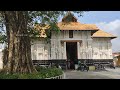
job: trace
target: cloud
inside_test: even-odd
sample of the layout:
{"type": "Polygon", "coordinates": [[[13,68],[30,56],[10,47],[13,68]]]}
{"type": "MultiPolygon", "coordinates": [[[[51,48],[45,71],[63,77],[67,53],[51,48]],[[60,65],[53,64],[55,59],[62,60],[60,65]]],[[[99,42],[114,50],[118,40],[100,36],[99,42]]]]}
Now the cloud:
{"type": "Polygon", "coordinates": [[[96,23],[96,24],[101,30],[105,31],[114,35],[118,37],[112,40],[112,46],[113,52],[117,52],[120,51],[120,20],[118,19],[117,19],[113,21],[106,23],[108,22],[104,22],[96,23]]]}

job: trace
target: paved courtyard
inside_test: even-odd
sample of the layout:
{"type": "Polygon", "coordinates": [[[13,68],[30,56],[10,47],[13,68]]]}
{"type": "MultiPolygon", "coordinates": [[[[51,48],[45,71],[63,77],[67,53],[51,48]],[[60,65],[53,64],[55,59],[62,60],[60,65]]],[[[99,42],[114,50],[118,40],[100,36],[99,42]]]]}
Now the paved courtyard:
{"type": "Polygon", "coordinates": [[[107,68],[106,70],[102,71],[87,71],[89,72],[85,71],[79,71],[73,70],[69,71],[65,71],[65,78],[68,79],[120,79],[120,68],[113,69],[107,68]]]}

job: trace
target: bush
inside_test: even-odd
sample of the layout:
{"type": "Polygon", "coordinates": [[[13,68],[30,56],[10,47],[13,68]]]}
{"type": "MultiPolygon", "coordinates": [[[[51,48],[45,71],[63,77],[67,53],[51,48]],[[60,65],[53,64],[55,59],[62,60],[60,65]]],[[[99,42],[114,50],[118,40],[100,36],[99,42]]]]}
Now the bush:
{"type": "Polygon", "coordinates": [[[0,74],[0,79],[18,79],[18,75],[16,74],[11,74],[13,75],[9,74],[0,74]]]}
{"type": "Polygon", "coordinates": [[[39,66],[36,67],[36,68],[39,73],[42,77],[42,78],[46,78],[53,77],[60,75],[63,73],[61,69],[53,67],[47,68],[39,66]]]}
{"type": "Polygon", "coordinates": [[[54,67],[50,68],[47,68],[38,66],[35,68],[39,71],[37,73],[27,74],[6,74],[0,73],[0,79],[43,79],[57,76],[62,75],[62,73],[63,73],[61,69],[57,68],[52,68],[54,67]]]}
{"type": "Polygon", "coordinates": [[[47,68],[43,66],[37,66],[35,67],[38,72],[42,70],[46,70],[47,68]]]}

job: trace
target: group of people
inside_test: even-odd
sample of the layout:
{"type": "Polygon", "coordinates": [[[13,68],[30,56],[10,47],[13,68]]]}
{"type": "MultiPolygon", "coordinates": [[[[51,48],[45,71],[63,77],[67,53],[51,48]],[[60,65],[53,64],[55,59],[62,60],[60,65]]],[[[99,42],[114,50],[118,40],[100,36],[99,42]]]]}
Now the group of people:
{"type": "Polygon", "coordinates": [[[69,60],[68,60],[67,64],[67,68],[70,69],[75,69],[74,66],[74,62],[69,60]]]}
{"type": "MultiPolygon", "coordinates": [[[[87,70],[88,71],[89,70],[89,66],[87,65],[87,61],[85,59],[84,62],[81,62],[80,60],[78,61],[77,70],[83,70],[81,71],[87,70]]],[[[67,69],[71,69],[75,70],[76,69],[75,64],[75,62],[70,60],[68,60],[67,63],[67,69]]],[[[114,68],[115,70],[115,66],[113,61],[110,65],[110,68],[114,68]]],[[[103,69],[106,67],[101,67],[105,65],[98,64],[97,68],[102,68],[100,69],[104,68],[103,69]]]]}
{"type": "MultiPolygon", "coordinates": [[[[78,61],[78,70],[87,70],[87,72],[89,68],[88,67],[86,63],[86,59],[83,64],[82,62],[81,64],[81,61],[78,61]]],[[[67,69],[75,69],[75,66],[74,61],[72,61],[68,60],[67,63],[67,69]]]]}
{"type": "Polygon", "coordinates": [[[86,63],[86,59],[83,64],[82,62],[81,64],[81,61],[78,61],[78,70],[83,70],[81,71],[87,70],[88,72],[89,68],[86,63]]]}

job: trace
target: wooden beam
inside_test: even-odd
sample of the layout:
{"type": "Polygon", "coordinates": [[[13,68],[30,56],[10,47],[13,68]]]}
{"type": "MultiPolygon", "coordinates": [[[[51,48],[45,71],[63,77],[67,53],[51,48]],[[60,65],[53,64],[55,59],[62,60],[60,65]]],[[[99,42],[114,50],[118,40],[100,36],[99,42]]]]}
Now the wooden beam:
{"type": "Polygon", "coordinates": [[[61,40],[61,42],[82,42],[82,40],[61,40]]]}

